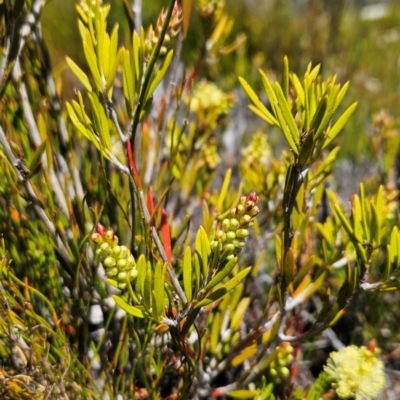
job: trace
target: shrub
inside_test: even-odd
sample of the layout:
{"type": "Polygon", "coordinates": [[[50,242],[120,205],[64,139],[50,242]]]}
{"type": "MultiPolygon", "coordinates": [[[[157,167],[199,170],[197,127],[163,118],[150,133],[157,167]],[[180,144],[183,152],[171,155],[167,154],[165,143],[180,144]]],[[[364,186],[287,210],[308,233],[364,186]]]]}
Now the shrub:
{"type": "Polygon", "coordinates": [[[86,67],[67,57],[66,63],[77,79],[74,99],[60,102],[47,48],[41,35],[40,14],[43,1],[1,2],[3,40],[0,73],[1,112],[0,121],[1,162],[0,209],[1,252],[0,287],[1,394],[6,398],[164,398],[199,398],[314,399],[330,391],[340,398],[373,398],[384,386],[383,364],[372,340],[367,347],[345,346],[332,328],[344,315],[352,315],[355,298],[365,292],[389,292],[399,288],[400,244],[396,187],[388,182],[360,184],[358,194],[352,195],[348,211],[329,182],[338,153],[335,141],[356,109],[357,103],[344,106],[349,83],[340,84],[335,76],[323,80],[319,66],[310,63],[301,77],[292,72],[285,56],[279,82],[260,69],[263,94],[258,94],[242,76],[238,79],[250,103],[250,109],[284,139],[280,155],[264,130],[253,133],[229,169],[223,150],[223,134],[237,98],[200,72],[210,62],[209,76],[219,76],[215,63],[226,54],[239,49],[245,37],[229,42],[233,21],[226,12],[223,1],[171,1],[152,27],[143,28],[127,2],[123,2],[132,31],[125,45],[120,44],[118,24],[108,30],[109,5],[97,0],[77,3],[78,25],[86,67]],[[182,43],[190,27],[191,7],[202,23],[207,40],[194,68],[180,63],[182,43]],[[304,381],[304,361],[313,359],[307,348],[323,336],[335,350],[319,378],[304,381]],[[373,370],[377,380],[370,390],[364,385],[362,394],[352,381],[366,379],[373,370]],[[347,362],[370,363],[352,372],[347,362]]]}

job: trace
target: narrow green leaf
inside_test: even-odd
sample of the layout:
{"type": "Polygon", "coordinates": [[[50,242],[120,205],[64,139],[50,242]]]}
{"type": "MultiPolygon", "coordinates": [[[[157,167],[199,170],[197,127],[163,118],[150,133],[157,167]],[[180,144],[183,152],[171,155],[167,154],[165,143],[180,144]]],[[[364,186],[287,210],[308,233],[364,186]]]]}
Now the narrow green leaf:
{"type": "Polygon", "coordinates": [[[224,296],[228,293],[227,289],[224,287],[219,287],[207,297],[196,304],[194,308],[196,309],[207,306],[208,305],[218,300],[224,296]]]}
{"type": "Polygon", "coordinates": [[[131,315],[140,318],[144,318],[144,315],[142,311],[138,308],[129,304],[124,300],[120,297],[116,295],[112,296],[117,305],[126,312],[131,315]]]}
{"type": "Polygon", "coordinates": [[[304,166],[306,166],[310,159],[313,153],[314,149],[314,136],[313,131],[310,131],[306,136],[302,145],[300,151],[297,163],[299,169],[302,170],[304,166]]]}
{"type": "Polygon", "coordinates": [[[312,254],[300,269],[296,275],[295,280],[294,278],[293,285],[295,289],[302,281],[305,276],[310,272],[311,268],[315,265],[316,262],[314,254],[313,256],[312,254]]]}
{"type": "Polygon", "coordinates": [[[226,173],[225,176],[217,203],[216,205],[216,209],[217,211],[221,210],[223,203],[226,197],[227,191],[228,191],[232,173],[232,169],[230,168],[229,168],[226,173]]]}
{"type": "Polygon", "coordinates": [[[130,117],[133,113],[134,107],[134,99],[136,87],[135,84],[136,83],[135,74],[132,70],[130,59],[130,54],[128,50],[123,49],[122,52],[123,74],[122,72],[123,80],[123,91],[127,110],[130,117]]]}
{"type": "Polygon", "coordinates": [[[232,258],[234,259],[229,260],[229,262],[225,265],[223,267],[209,282],[205,287],[204,290],[206,292],[212,289],[220,283],[225,277],[229,275],[229,274],[237,264],[237,257],[232,258]]]}
{"type": "Polygon", "coordinates": [[[224,296],[231,290],[237,286],[247,275],[250,271],[252,267],[247,267],[230,280],[224,284],[218,287],[207,297],[195,305],[195,309],[197,309],[208,305],[220,299],[224,296]]]}
{"type": "Polygon", "coordinates": [[[353,197],[352,204],[352,222],[354,235],[356,236],[358,241],[362,241],[365,237],[365,233],[362,226],[362,218],[361,203],[358,195],[354,195],[353,197]]]}
{"type": "Polygon", "coordinates": [[[144,282],[143,299],[143,304],[146,308],[147,310],[151,310],[152,306],[152,269],[150,263],[151,262],[147,262],[145,278],[144,282]]]}
{"type": "Polygon", "coordinates": [[[317,140],[326,130],[333,115],[335,109],[336,101],[339,90],[338,84],[337,86],[332,85],[330,92],[328,96],[326,110],[321,122],[315,134],[315,139],[317,140]]]}
{"type": "Polygon", "coordinates": [[[354,232],[348,220],[343,213],[340,208],[337,204],[334,204],[334,210],[336,214],[340,220],[342,224],[342,225],[346,232],[351,238],[355,238],[354,232]]]}
{"type": "Polygon", "coordinates": [[[361,211],[361,222],[364,235],[363,234],[363,239],[365,239],[369,242],[371,242],[371,233],[369,229],[371,219],[371,215],[369,204],[366,200],[364,187],[363,183],[360,183],[359,188],[360,203],[361,211]]]}
{"type": "Polygon", "coordinates": [[[145,257],[142,253],[137,261],[137,266],[136,266],[138,273],[138,275],[135,282],[135,292],[140,293],[143,298],[144,288],[144,283],[146,278],[146,274],[147,264],[145,257]]]}
{"type": "Polygon", "coordinates": [[[291,74],[291,80],[296,92],[297,96],[296,102],[297,102],[299,106],[304,106],[305,97],[304,90],[299,79],[296,74],[291,74]]]}
{"type": "Polygon", "coordinates": [[[241,77],[238,78],[238,79],[244,90],[254,105],[254,107],[250,107],[250,108],[254,113],[256,108],[258,111],[257,116],[258,114],[261,118],[261,115],[265,116],[262,118],[271,124],[275,125],[279,125],[278,121],[276,119],[260,100],[249,84],[241,77]]]}
{"type": "Polygon", "coordinates": [[[251,399],[257,397],[258,393],[257,391],[251,390],[247,390],[244,389],[240,390],[234,390],[227,392],[227,396],[232,398],[241,399],[251,399]]]}
{"type": "Polygon", "coordinates": [[[72,59],[66,56],[66,60],[67,64],[72,71],[82,84],[88,92],[92,92],[92,87],[91,85],[88,77],[72,59]]]}
{"type": "Polygon", "coordinates": [[[211,326],[210,348],[210,351],[214,353],[215,352],[218,345],[219,341],[221,326],[221,312],[218,312],[214,314],[213,319],[211,326]]]}
{"type": "Polygon", "coordinates": [[[319,102],[317,108],[310,125],[310,130],[316,132],[321,124],[324,116],[326,112],[328,101],[327,96],[324,96],[319,102]]]}
{"type": "Polygon", "coordinates": [[[173,51],[171,50],[170,50],[165,57],[160,67],[154,75],[151,81],[148,91],[146,95],[146,99],[150,98],[164,77],[169,67],[172,60],[173,55],[173,51]]]}
{"type": "Polygon", "coordinates": [[[36,149],[34,153],[32,158],[27,166],[30,171],[31,169],[31,172],[36,168],[40,161],[44,152],[46,149],[47,142],[45,139],[36,149]]]}
{"type": "Polygon", "coordinates": [[[285,291],[289,286],[292,283],[294,271],[294,254],[292,248],[289,248],[286,252],[285,256],[284,257],[282,268],[282,278],[283,286],[282,290],[285,291]]]}
{"type": "Polygon", "coordinates": [[[96,132],[100,138],[100,142],[104,149],[111,151],[111,139],[110,132],[109,121],[106,114],[103,103],[99,101],[98,95],[94,93],[89,93],[88,97],[91,104],[91,108],[92,112],[94,125],[96,132]]]}
{"type": "Polygon", "coordinates": [[[277,125],[279,124],[275,124],[275,119],[271,114],[268,116],[261,112],[257,107],[252,104],[248,105],[248,107],[252,112],[262,119],[268,123],[272,125],[277,125]]]}
{"type": "Polygon", "coordinates": [[[281,87],[282,85],[282,91],[284,96],[286,100],[289,100],[289,63],[288,58],[286,55],[283,60],[282,77],[282,82],[281,87]]]}
{"type": "Polygon", "coordinates": [[[91,72],[96,86],[98,91],[101,92],[104,90],[103,83],[97,63],[97,58],[92,44],[90,34],[87,30],[86,40],[83,41],[83,46],[85,57],[91,72]]]}
{"type": "Polygon", "coordinates": [[[200,262],[198,254],[196,253],[194,256],[193,263],[194,261],[194,268],[196,283],[195,281],[196,287],[196,292],[197,294],[200,289],[200,286],[203,282],[201,270],[200,262]]]}
{"type": "Polygon", "coordinates": [[[247,276],[251,269],[251,267],[247,267],[241,271],[235,276],[223,285],[223,286],[228,292],[238,285],[243,279],[247,276]]]}
{"type": "Polygon", "coordinates": [[[279,105],[276,103],[274,109],[275,107],[275,111],[278,118],[279,124],[287,142],[291,150],[292,150],[297,156],[299,152],[297,146],[289,129],[286,124],[286,122],[284,118],[280,109],[279,105]]]}
{"type": "Polygon", "coordinates": [[[154,307],[157,311],[158,319],[164,314],[165,294],[164,283],[165,285],[165,277],[167,265],[168,264],[159,262],[155,265],[154,280],[154,297],[155,303],[154,307]]]}
{"type": "Polygon", "coordinates": [[[209,268],[208,265],[209,260],[208,259],[211,252],[211,249],[209,239],[206,232],[202,226],[200,226],[196,236],[195,243],[195,249],[197,253],[199,256],[200,261],[202,265],[202,270],[203,276],[207,276],[209,268]]]}
{"type": "Polygon", "coordinates": [[[338,95],[336,99],[335,109],[333,110],[337,111],[336,110],[342,102],[344,97],[347,92],[349,86],[349,82],[346,82],[341,89],[338,94],[338,95]]]}
{"type": "Polygon", "coordinates": [[[321,65],[319,64],[315,66],[308,75],[308,78],[310,82],[315,81],[319,73],[321,65]]]}
{"type": "Polygon", "coordinates": [[[327,130],[326,138],[322,147],[322,149],[324,149],[333,141],[349,119],[355,110],[357,106],[358,102],[354,102],[356,103],[351,104],[336,122],[331,128],[327,130]]]}
{"type": "Polygon", "coordinates": [[[187,246],[184,256],[183,263],[183,279],[184,291],[188,301],[190,303],[192,299],[192,284],[193,286],[192,277],[192,257],[191,250],[189,246],[187,246]]]}
{"type": "Polygon", "coordinates": [[[235,330],[239,329],[240,325],[244,318],[245,314],[248,309],[250,302],[250,297],[246,297],[241,299],[237,307],[235,307],[233,316],[232,317],[230,327],[232,331],[237,331],[235,330]]]}
{"type": "Polygon", "coordinates": [[[282,112],[282,114],[292,136],[294,142],[297,143],[300,141],[300,135],[294,118],[292,114],[290,109],[290,105],[285,97],[281,87],[276,81],[274,87],[279,106],[282,112]]]}

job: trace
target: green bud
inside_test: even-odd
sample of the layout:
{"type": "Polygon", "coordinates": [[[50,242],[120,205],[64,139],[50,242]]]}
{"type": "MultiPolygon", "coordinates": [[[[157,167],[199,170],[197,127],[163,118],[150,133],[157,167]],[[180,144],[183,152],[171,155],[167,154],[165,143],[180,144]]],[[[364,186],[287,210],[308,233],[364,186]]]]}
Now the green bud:
{"type": "Polygon", "coordinates": [[[119,271],[118,272],[118,268],[114,267],[112,268],[106,269],[106,273],[107,277],[113,277],[117,275],[119,271]]]}
{"type": "Polygon", "coordinates": [[[127,266],[127,260],[125,259],[119,259],[117,262],[117,266],[120,271],[126,268],[127,266]]]}
{"type": "Polygon", "coordinates": [[[247,214],[245,215],[243,215],[240,219],[240,226],[245,226],[249,224],[251,220],[251,216],[247,214]]]}
{"type": "Polygon", "coordinates": [[[271,378],[274,378],[278,376],[278,373],[276,369],[274,368],[270,368],[269,375],[270,373],[271,378]]]}
{"type": "Polygon", "coordinates": [[[133,268],[130,272],[130,278],[133,280],[134,279],[138,276],[138,272],[136,268],[133,268]]]}
{"type": "Polygon", "coordinates": [[[219,242],[215,240],[213,240],[210,242],[210,246],[212,250],[213,250],[217,249],[219,242]]]}
{"type": "Polygon", "coordinates": [[[279,370],[279,375],[283,378],[288,378],[290,375],[290,370],[286,367],[281,367],[279,370]]]}
{"type": "Polygon", "coordinates": [[[121,290],[125,290],[127,286],[127,283],[125,282],[119,282],[118,284],[118,288],[121,290]]]}
{"type": "Polygon", "coordinates": [[[236,209],[236,214],[239,215],[243,214],[245,210],[245,207],[241,204],[239,204],[236,209]]]}
{"type": "Polygon", "coordinates": [[[114,237],[114,232],[111,228],[109,231],[108,229],[105,235],[106,240],[108,240],[112,242],[114,237]]]}
{"type": "Polygon", "coordinates": [[[230,231],[226,233],[226,237],[228,241],[231,241],[235,239],[236,237],[236,233],[232,231],[230,231]]]}
{"type": "Polygon", "coordinates": [[[216,238],[221,240],[224,241],[226,237],[226,235],[224,231],[220,230],[219,229],[216,233],[216,238]]]}
{"type": "Polygon", "coordinates": [[[95,232],[91,234],[91,240],[95,243],[99,245],[103,242],[103,239],[99,233],[95,232]]]}
{"type": "Polygon", "coordinates": [[[133,256],[130,254],[127,259],[126,262],[127,260],[127,268],[131,269],[132,267],[136,266],[135,260],[133,256]]]}
{"type": "Polygon", "coordinates": [[[127,277],[127,273],[125,272],[121,272],[117,275],[119,276],[117,277],[119,281],[125,281],[127,277]]]}
{"type": "Polygon", "coordinates": [[[249,231],[246,229],[238,229],[236,232],[237,237],[240,238],[247,238],[245,237],[249,236],[249,231]]]}
{"type": "Polygon", "coordinates": [[[116,265],[116,262],[114,258],[112,257],[106,257],[103,262],[104,267],[108,268],[113,267],[116,265]]]}
{"type": "Polygon", "coordinates": [[[231,218],[229,222],[230,222],[230,229],[232,230],[236,230],[239,226],[239,221],[235,218],[231,218]]]}
{"type": "Polygon", "coordinates": [[[125,246],[123,245],[119,247],[121,248],[121,249],[119,257],[121,259],[126,258],[130,252],[128,248],[125,246]]]}
{"type": "Polygon", "coordinates": [[[246,210],[249,211],[254,207],[254,202],[250,200],[248,200],[245,205],[246,206],[246,210]]]}
{"type": "Polygon", "coordinates": [[[222,226],[224,230],[224,231],[228,231],[230,227],[230,220],[228,219],[224,219],[222,222],[222,226]]]}
{"type": "Polygon", "coordinates": [[[102,245],[101,243],[100,248],[103,253],[108,252],[111,250],[110,247],[110,245],[106,242],[102,243],[102,245]]]}
{"type": "Polygon", "coordinates": [[[244,248],[246,243],[244,242],[246,241],[240,240],[235,240],[234,239],[233,244],[235,247],[236,248],[240,249],[244,248]]]}
{"type": "Polygon", "coordinates": [[[113,247],[112,252],[113,256],[117,257],[118,258],[121,251],[121,247],[117,245],[113,247]]]}
{"type": "Polygon", "coordinates": [[[226,244],[224,247],[224,250],[229,251],[233,251],[235,250],[235,246],[231,243],[228,243],[230,244],[226,244]]]}
{"type": "Polygon", "coordinates": [[[253,217],[257,215],[260,211],[260,210],[258,206],[254,206],[250,211],[250,215],[253,217]]]}
{"type": "MultiPolygon", "coordinates": [[[[282,367],[287,365],[287,363],[286,359],[282,358],[278,359],[278,365],[282,367]]],[[[279,354],[278,355],[279,357],[279,354]]]]}

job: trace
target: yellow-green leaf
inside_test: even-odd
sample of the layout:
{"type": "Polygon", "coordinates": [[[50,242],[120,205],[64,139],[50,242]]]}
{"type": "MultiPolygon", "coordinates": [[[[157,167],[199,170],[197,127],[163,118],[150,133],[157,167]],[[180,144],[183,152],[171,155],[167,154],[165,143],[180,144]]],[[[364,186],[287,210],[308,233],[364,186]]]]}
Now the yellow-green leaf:
{"type": "Polygon", "coordinates": [[[120,297],[116,295],[112,296],[118,306],[129,314],[140,318],[144,318],[144,315],[142,311],[137,307],[133,306],[129,304],[124,300],[120,297]]]}
{"type": "Polygon", "coordinates": [[[88,92],[92,92],[92,87],[91,85],[88,77],[82,70],[71,58],[67,57],[66,56],[66,60],[67,64],[72,71],[82,84],[88,92]]]}
{"type": "Polygon", "coordinates": [[[187,246],[184,256],[183,263],[183,281],[185,294],[189,303],[192,299],[192,284],[193,286],[192,277],[192,257],[191,250],[189,246],[187,246]]]}
{"type": "Polygon", "coordinates": [[[164,313],[165,294],[164,287],[167,264],[159,262],[155,265],[154,280],[154,297],[155,303],[154,307],[157,311],[158,318],[161,317],[164,313]]]}

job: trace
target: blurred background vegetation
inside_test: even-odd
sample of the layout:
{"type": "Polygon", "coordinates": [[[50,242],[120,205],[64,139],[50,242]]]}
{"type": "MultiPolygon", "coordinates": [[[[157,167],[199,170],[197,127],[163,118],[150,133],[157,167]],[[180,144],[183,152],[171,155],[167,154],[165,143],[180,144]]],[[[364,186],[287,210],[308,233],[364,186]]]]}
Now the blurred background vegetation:
{"type": "MultiPolygon", "coordinates": [[[[337,75],[340,82],[351,81],[348,103],[362,99],[354,116],[341,138],[341,157],[362,164],[375,157],[372,138],[377,133],[373,124],[374,116],[384,110],[387,118],[395,117],[400,107],[400,1],[378,2],[347,0],[328,1],[322,0],[304,0],[295,2],[288,0],[228,0],[226,9],[235,21],[231,35],[232,39],[244,31],[247,37],[245,45],[227,56],[217,65],[201,70],[200,74],[218,80],[219,86],[228,91],[238,88],[237,76],[243,76],[256,89],[261,87],[257,69],[261,68],[279,74],[283,57],[288,56],[293,72],[301,74],[309,62],[322,64],[324,76],[337,75]]],[[[67,69],[65,62],[65,53],[82,65],[84,60],[81,48],[76,45],[79,41],[74,3],[61,0],[51,0],[44,9],[42,20],[45,38],[50,50],[56,72],[63,75],[66,84],[73,76],[67,69]],[[58,19],[61,14],[67,23],[60,24],[58,19]]],[[[198,15],[194,12],[189,36],[184,43],[183,59],[190,64],[195,64],[204,42],[205,32],[198,15]]],[[[121,40],[128,40],[129,32],[122,1],[112,0],[110,26],[117,22],[121,25],[121,40]]],[[[143,25],[148,26],[156,20],[160,7],[169,4],[164,0],[143,0],[143,25]]],[[[64,84],[63,96],[72,96],[72,86],[64,84]]]]}

